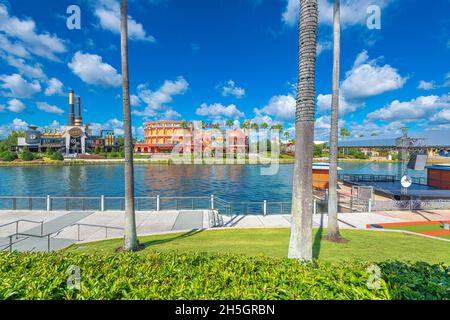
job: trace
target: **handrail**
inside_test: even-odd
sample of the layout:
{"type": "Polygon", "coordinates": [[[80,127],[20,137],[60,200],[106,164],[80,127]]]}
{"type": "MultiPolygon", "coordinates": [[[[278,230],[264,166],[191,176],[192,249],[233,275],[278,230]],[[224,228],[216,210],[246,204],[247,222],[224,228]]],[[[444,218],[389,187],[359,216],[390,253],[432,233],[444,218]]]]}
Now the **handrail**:
{"type": "Polygon", "coordinates": [[[70,227],[75,226],[77,226],[77,241],[81,241],[80,238],[80,226],[92,227],[97,228],[105,228],[105,238],[108,238],[108,229],[119,230],[124,230],[124,228],[120,227],[107,226],[91,224],[81,223],[75,223],[70,226],[70,227]]]}
{"type": "Polygon", "coordinates": [[[19,227],[19,223],[22,222],[26,222],[31,223],[40,224],[41,228],[41,237],[43,233],[43,226],[45,221],[44,220],[40,221],[36,221],[25,219],[20,219],[3,225],[0,225],[0,228],[15,224],[16,224],[16,231],[15,235],[17,240],[19,232],[18,231],[19,227]]]}
{"type": "MultiPolygon", "coordinates": [[[[13,243],[12,239],[15,235],[16,239],[18,239],[18,236],[30,237],[41,238],[47,238],[47,252],[50,252],[50,243],[51,235],[56,234],[54,233],[50,233],[46,235],[37,235],[22,233],[18,233],[8,236],[9,240],[10,238],[9,245],[5,248],[6,250],[9,246],[10,252],[12,252],[12,247],[14,244],[19,242],[20,241],[14,242],[13,243]]],[[[22,241],[26,239],[21,240],[22,241]]]]}

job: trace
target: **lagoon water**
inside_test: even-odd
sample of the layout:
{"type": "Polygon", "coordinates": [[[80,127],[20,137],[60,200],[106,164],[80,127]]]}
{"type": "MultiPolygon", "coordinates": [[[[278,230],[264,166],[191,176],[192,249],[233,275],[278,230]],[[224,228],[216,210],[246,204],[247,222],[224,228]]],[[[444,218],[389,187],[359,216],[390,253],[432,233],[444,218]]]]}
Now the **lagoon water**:
{"type": "MultiPolygon", "coordinates": [[[[259,201],[263,199],[270,201],[291,201],[291,192],[293,164],[281,164],[277,175],[267,176],[260,175],[262,166],[256,165],[135,165],[135,184],[137,196],[205,196],[214,194],[230,201],[259,201]]],[[[0,167],[0,196],[101,196],[123,196],[124,184],[123,165],[81,165],[79,166],[0,167]]],[[[356,174],[396,174],[398,169],[398,163],[353,163],[347,162],[339,164],[342,169],[341,173],[356,174]]],[[[411,172],[412,176],[424,176],[424,172],[411,172]]]]}

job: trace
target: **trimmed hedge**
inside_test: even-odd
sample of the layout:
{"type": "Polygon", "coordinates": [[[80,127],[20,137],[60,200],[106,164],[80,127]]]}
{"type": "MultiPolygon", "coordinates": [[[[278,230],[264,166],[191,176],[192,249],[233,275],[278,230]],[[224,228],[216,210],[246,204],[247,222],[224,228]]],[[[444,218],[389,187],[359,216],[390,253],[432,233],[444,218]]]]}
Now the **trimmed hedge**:
{"type": "Polygon", "coordinates": [[[380,290],[369,290],[367,286],[369,264],[360,262],[348,262],[336,264],[328,264],[319,262],[304,264],[292,260],[261,257],[248,257],[232,255],[184,254],[173,252],[149,254],[144,256],[134,254],[92,255],[61,253],[44,254],[36,253],[0,253],[0,299],[195,299],[332,299],[450,299],[449,279],[450,267],[442,265],[431,265],[424,263],[407,264],[400,262],[386,262],[378,264],[381,270],[380,290]],[[81,287],[79,291],[67,288],[68,268],[74,265],[81,269],[81,287]]]}

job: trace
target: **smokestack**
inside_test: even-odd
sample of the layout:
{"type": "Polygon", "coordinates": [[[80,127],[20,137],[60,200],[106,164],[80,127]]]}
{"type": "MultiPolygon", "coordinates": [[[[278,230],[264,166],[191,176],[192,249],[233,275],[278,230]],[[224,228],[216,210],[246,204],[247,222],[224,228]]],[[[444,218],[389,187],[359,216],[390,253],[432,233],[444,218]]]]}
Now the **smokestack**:
{"type": "Polygon", "coordinates": [[[81,98],[79,95],[77,98],[77,115],[75,119],[75,125],[78,126],[82,126],[83,124],[81,113],[81,98]]]}
{"type": "Polygon", "coordinates": [[[72,88],[69,93],[69,109],[68,122],[68,126],[73,126],[75,121],[74,106],[74,91],[72,88]]]}
{"type": "Polygon", "coordinates": [[[77,116],[78,118],[82,118],[81,113],[81,99],[78,95],[77,100],[77,116]]]}

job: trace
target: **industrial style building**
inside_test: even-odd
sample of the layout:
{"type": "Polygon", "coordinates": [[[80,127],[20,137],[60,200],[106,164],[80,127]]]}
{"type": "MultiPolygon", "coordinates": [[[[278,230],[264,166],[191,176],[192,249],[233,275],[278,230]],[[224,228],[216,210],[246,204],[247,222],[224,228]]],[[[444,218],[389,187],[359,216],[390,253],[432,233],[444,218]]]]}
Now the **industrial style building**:
{"type": "Polygon", "coordinates": [[[96,149],[105,152],[118,151],[119,146],[113,130],[102,130],[99,136],[93,135],[89,125],[84,125],[81,113],[81,97],[76,97],[77,109],[75,115],[75,94],[73,90],[69,91],[69,107],[68,122],[65,128],[60,130],[56,129],[44,129],[41,131],[35,126],[30,126],[25,133],[25,137],[19,139],[15,150],[20,151],[26,148],[32,152],[42,152],[57,151],[67,155],[86,154],[92,152],[96,149]]]}

